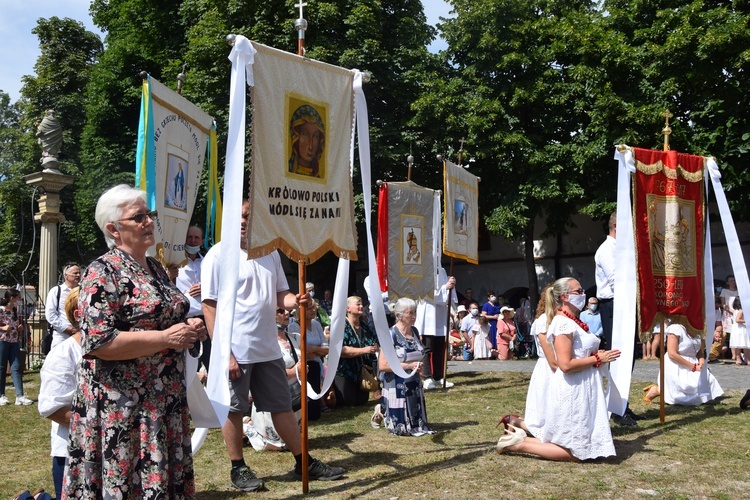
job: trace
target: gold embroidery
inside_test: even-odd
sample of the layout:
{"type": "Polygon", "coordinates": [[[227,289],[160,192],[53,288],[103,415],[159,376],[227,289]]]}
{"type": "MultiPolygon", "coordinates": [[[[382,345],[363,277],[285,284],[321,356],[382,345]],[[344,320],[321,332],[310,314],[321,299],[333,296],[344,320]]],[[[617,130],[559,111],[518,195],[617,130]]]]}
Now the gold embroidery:
{"type": "Polygon", "coordinates": [[[646,175],[653,175],[660,172],[670,179],[675,179],[679,176],[689,182],[698,182],[702,181],[704,176],[705,160],[703,165],[700,170],[693,172],[689,172],[680,165],[679,165],[674,169],[669,168],[660,160],[653,164],[647,165],[640,161],[636,161],[636,169],[646,175]]]}

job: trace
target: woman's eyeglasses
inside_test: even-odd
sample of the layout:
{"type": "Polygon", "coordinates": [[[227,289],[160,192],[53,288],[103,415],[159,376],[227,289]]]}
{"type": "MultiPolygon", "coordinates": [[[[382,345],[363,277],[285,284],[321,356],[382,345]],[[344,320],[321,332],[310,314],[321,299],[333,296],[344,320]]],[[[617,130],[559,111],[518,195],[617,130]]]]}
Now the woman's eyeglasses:
{"type": "Polygon", "coordinates": [[[581,295],[586,291],[580,287],[579,289],[571,290],[568,291],[568,293],[572,294],[581,295]]]}
{"type": "Polygon", "coordinates": [[[158,215],[158,211],[152,211],[148,212],[138,213],[130,217],[117,220],[120,221],[126,221],[130,220],[136,222],[134,223],[140,224],[144,222],[147,217],[153,221],[157,219],[158,215]]]}

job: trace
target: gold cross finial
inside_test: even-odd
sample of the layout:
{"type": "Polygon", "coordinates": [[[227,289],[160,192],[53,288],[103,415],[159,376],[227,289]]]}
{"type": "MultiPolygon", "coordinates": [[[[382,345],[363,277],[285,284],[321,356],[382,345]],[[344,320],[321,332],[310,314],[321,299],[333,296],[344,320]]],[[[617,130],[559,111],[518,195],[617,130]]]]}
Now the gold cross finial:
{"type": "Polygon", "coordinates": [[[460,148],[458,154],[458,165],[461,166],[462,164],[462,160],[463,146],[466,140],[463,136],[460,140],[460,148]]]}
{"type": "Polygon", "coordinates": [[[303,1],[298,2],[300,3],[294,5],[295,7],[299,7],[299,17],[300,19],[304,18],[303,13],[303,7],[309,6],[308,5],[308,3],[303,1]]]}
{"type": "Polygon", "coordinates": [[[670,150],[669,143],[669,136],[673,130],[669,126],[669,119],[674,116],[668,109],[660,115],[665,117],[665,126],[662,131],[664,135],[664,144],[663,148],[665,152],[670,150]]]}

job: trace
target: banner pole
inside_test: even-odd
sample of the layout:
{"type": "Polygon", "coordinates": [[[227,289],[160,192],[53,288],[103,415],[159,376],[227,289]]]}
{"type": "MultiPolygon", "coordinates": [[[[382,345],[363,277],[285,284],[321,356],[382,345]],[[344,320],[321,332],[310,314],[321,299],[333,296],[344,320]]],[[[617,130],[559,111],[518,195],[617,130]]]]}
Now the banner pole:
{"type": "Polygon", "coordinates": [[[660,423],[665,424],[665,404],[664,400],[665,386],[664,359],[665,355],[665,345],[667,340],[666,329],[665,330],[666,323],[663,317],[660,323],[660,335],[662,336],[660,344],[660,357],[659,361],[660,367],[659,381],[660,385],[660,423]]]}
{"type": "MultiPolygon", "coordinates": [[[[303,493],[309,493],[308,432],[307,419],[308,411],[307,402],[307,366],[306,343],[306,334],[307,320],[306,316],[307,306],[300,306],[299,316],[300,320],[300,360],[301,412],[302,486],[303,493]]],[[[309,4],[301,0],[294,6],[299,8],[299,17],[295,22],[295,28],[298,32],[298,55],[304,57],[305,53],[305,31],[309,25],[303,16],[303,8],[309,4]]],[[[306,294],[306,265],[303,259],[298,262],[299,282],[299,291],[306,294]]]]}
{"type": "MultiPolygon", "coordinates": [[[[454,289],[450,289],[448,294],[446,330],[446,339],[443,351],[443,388],[445,389],[447,385],[447,372],[448,356],[451,328],[451,307],[454,289]]],[[[448,278],[450,279],[453,273],[453,256],[450,257],[450,262],[448,278]]]]}

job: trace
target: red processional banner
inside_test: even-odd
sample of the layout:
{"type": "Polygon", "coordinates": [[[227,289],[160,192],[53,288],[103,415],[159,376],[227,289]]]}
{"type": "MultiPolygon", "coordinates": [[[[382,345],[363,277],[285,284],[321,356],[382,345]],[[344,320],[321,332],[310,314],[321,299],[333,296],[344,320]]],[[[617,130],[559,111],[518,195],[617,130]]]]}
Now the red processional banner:
{"type": "Polygon", "coordinates": [[[704,157],[672,151],[659,151],[633,148],[636,165],[634,185],[634,229],[638,275],[638,287],[639,333],[643,335],[652,332],[654,325],[667,318],[682,324],[693,334],[703,334],[705,330],[704,274],[703,261],[705,230],[704,157]]]}

